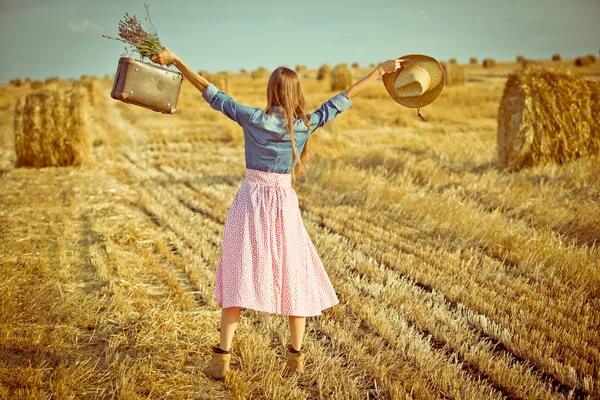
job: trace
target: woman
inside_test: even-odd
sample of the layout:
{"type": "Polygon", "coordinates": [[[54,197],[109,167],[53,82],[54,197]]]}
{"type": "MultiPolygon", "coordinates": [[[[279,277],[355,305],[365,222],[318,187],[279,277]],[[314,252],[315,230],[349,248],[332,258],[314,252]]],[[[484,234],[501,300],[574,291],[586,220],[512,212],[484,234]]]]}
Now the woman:
{"type": "Polygon", "coordinates": [[[203,97],[211,106],[239,124],[243,128],[246,164],[246,176],[232,203],[225,223],[222,241],[222,253],[217,266],[214,299],[222,308],[219,346],[212,346],[213,360],[202,372],[220,380],[229,370],[233,336],[238,324],[241,309],[253,309],[259,311],[260,315],[277,314],[289,316],[291,343],[287,347],[287,367],[290,372],[304,373],[304,352],[301,348],[307,316],[319,316],[323,310],[340,303],[302,220],[294,185],[296,175],[302,175],[310,155],[310,140],[313,133],[352,105],[351,99],[384,74],[396,71],[406,59],[387,60],[345,91],[334,96],[313,113],[307,113],[304,96],[296,73],[288,68],[278,67],[270,77],[267,89],[267,106],[264,110],[239,104],[185,64],[179,57],[164,47],[162,52],[151,59],[159,64],[175,65],[190,82],[201,92],[203,97]]]}

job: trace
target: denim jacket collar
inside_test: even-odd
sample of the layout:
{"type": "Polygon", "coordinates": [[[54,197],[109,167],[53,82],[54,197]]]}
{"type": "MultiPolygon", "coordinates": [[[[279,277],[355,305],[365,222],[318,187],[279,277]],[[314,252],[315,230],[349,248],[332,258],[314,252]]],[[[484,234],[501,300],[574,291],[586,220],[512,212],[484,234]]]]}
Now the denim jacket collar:
{"type": "Polygon", "coordinates": [[[277,114],[283,115],[283,112],[280,106],[272,106],[271,108],[271,112],[277,114]]]}

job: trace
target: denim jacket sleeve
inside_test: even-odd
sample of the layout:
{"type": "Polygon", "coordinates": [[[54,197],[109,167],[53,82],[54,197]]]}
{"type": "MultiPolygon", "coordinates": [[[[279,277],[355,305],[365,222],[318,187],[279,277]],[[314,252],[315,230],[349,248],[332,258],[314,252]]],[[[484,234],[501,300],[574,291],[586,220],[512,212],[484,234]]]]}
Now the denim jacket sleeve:
{"type": "Polygon", "coordinates": [[[243,126],[247,124],[251,117],[257,109],[246,106],[238,103],[222,91],[217,88],[214,84],[210,83],[202,93],[202,97],[208,102],[213,109],[220,111],[228,117],[236,122],[241,126],[243,126]]]}
{"type": "Polygon", "coordinates": [[[337,115],[351,107],[352,103],[351,99],[347,96],[345,92],[341,92],[323,104],[313,113],[309,115],[309,121],[311,125],[309,133],[313,133],[318,128],[324,125],[335,118],[337,115]]]}

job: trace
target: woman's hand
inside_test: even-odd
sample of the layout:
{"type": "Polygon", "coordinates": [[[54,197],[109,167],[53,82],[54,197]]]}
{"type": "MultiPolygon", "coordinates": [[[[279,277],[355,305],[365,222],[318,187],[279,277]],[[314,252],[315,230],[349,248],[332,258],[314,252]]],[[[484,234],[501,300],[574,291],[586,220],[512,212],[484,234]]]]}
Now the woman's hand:
{"type": "Polygon", "coordinates": [[[162,48],[162,52],[152,57],[151,60],[152,61],[159,64],[166,65],[172,65],[178,58],[175,54],[171,52],[168,48],[163,46],[162,48]]]}
{"type": "Polygon", "coordinates": [[[402,64],[403,63],[409,61],[409,59],[406,59],[399,58],[395,59],[391,59],[380,64],[380,65],[376,68],[380,70],[382,75],[385,74],[394,72],[400,68],[401,68],[402,64]]]}
{"type": "Polygon", "coordinates": [[[377,67],[369,74],[353,85],[345,92],[347,96],[351,99],[360,93],[367,88],[370,84],[378,79],[385,74],[394,72],[402,67],[402,63],[410,60],[408,59],[396,58],[398,59],[391,59],[382,63],[377,67]]]}

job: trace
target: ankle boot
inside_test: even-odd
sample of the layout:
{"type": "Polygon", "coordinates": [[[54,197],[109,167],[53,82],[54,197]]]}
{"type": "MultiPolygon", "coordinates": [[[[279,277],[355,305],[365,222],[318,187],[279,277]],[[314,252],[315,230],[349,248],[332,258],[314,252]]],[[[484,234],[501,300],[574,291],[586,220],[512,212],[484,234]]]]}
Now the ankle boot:
{"type": "Polygon", "coordinates": [[[230,369],[231,350],[227,351],[223,350],[218,346],[212,346],[213,358],[210,364],[201,370],[203,373],[216,379],[223,379],[230,369]]]}
{"type": "Polygon", "coordinates": [[[291,344],[288,344],[286,357],[287,359],[287,371],[290,373],[304,374],[304,360],[305,358],[304,354],[304,350],[300,349],[299,351],[295,350],[291,344]]]}

